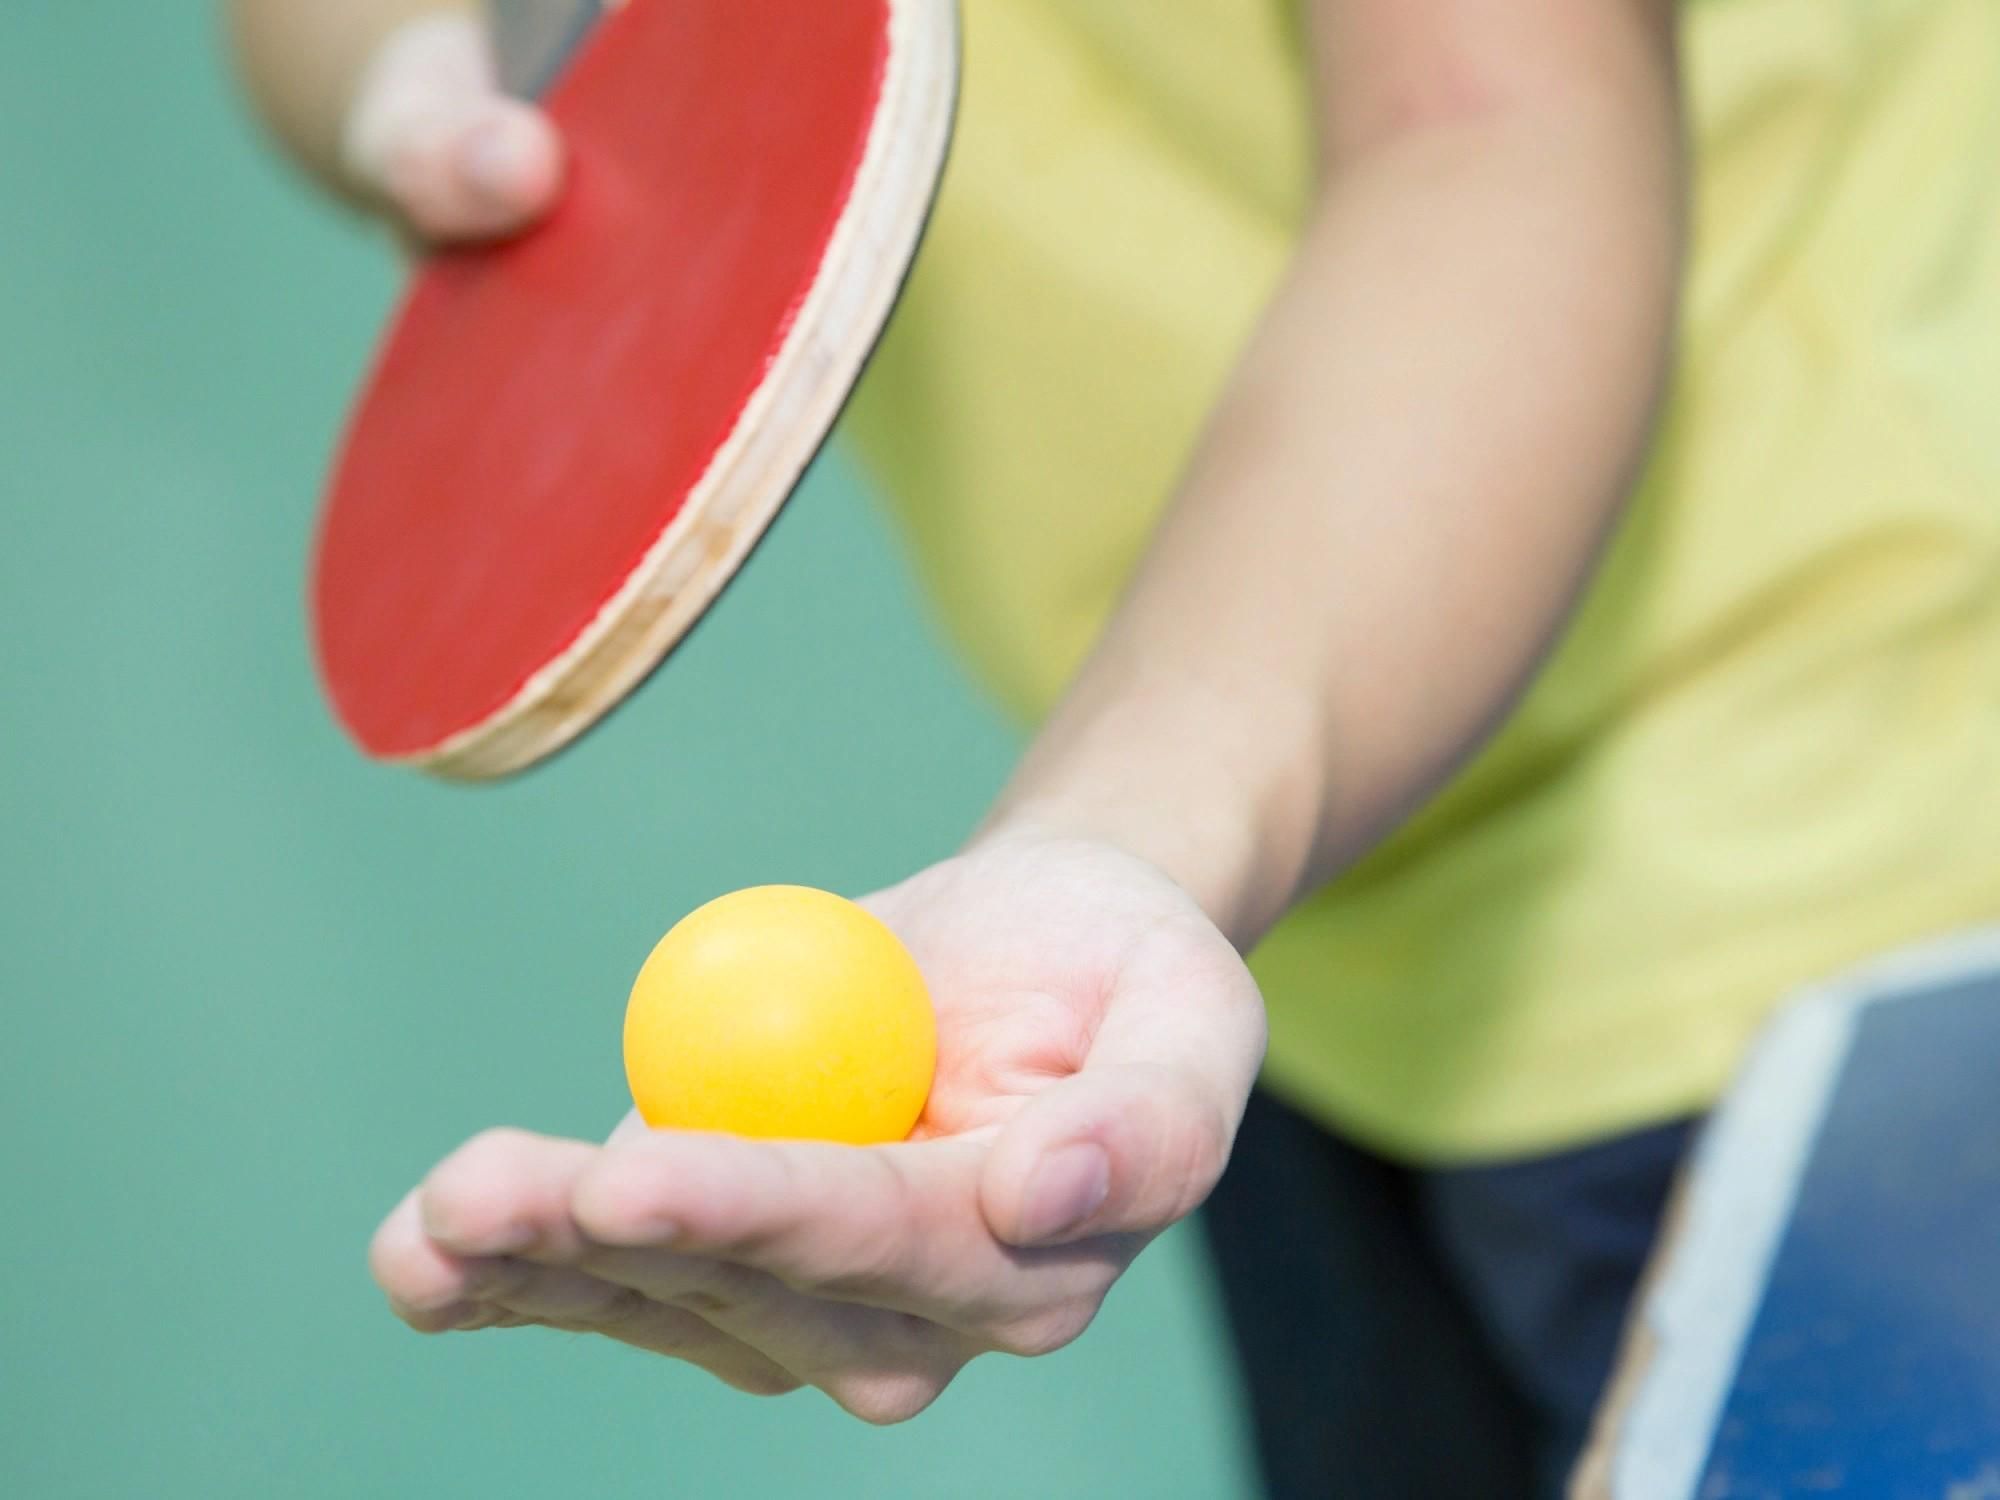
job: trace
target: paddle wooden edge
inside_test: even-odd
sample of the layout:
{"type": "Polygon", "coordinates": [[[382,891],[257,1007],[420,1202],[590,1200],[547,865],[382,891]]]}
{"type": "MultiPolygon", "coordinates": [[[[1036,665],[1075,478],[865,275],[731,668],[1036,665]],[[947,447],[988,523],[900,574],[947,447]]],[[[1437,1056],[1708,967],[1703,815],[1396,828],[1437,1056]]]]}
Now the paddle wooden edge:
{"type": "Polygon", "coordinates": [[[1571,1478],[1570,1500],[1691,1500],[1750,1329],[1853,1036],[1856,996],[1838,985],[1809,989],[1784,1002],[1758,1032],[1730,1085],[1702,1126],[1676,1176],[1651,1258],[1633,1298],[1621,1351],[1596,1413],[1591,1436],[1571,1478]]]}
{"type": "Polygon", "coordinates": [[[498,710],[429,750],[388,760],[444,778],[468,781],[497,779],[526,769],[568,745],[622,701],[679,643],[727,585],[784,505],[829,435],[894,309],[927,224],[951,139],[959,79],[958,0],[889,0],[889,40],[881,102],[845,211],[829,240],[823,265],[761,385],[682,506],[637,567],[568,648],[538,671],[498,710]]]}
{"type": "Polygon", "coordinates": [[[1568,1500],[1615,1500],[1614,1479],[1616,1456],[1635,1404],[1660,1351],[1661,1340],[1654,1320],[1649,1314],[1670,1271],[1685,1229],[1691,1173],[1686,1165],[1677,1175],[1665,1210],[1656,1247],[1635,1294],[1612,1377],[1599,1402],[1586,1446],[1569,1479],[1568,1500]]]}

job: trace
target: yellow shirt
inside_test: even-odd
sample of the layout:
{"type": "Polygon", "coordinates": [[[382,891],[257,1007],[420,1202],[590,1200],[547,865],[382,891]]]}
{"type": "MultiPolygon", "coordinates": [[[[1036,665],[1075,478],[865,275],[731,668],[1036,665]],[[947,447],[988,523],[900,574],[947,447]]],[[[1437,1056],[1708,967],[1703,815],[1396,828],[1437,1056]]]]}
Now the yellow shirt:
{"type": "MultiPolygon", "coordinates": [[[[1426,811],[1364,865],[1296,909],[1254,957],[1273,1020],[1269,1080],[1318,1115],[1385,1149],[1421,1160],[1465,1160],[1555,1147],[1697,1109],[1717,1094],[1760,1018],[1793,987],[1900,942],[2000,913],[2000,5],[1989,0],[1695,0],[1682,16],[1698,164],[1696,235],[1677,393],[1623,531],[1558,652],[1497,739],[1426,811]]],[[[967,77],[960,137],[927,249],[846,428],[901,521],[955,639],[1004,702],[1029,719],[1047,710],[1100,626],[1288,254],[1305,203],[1309,133],[1299,20],[1286,0],[965,0],[967,77]]]]}

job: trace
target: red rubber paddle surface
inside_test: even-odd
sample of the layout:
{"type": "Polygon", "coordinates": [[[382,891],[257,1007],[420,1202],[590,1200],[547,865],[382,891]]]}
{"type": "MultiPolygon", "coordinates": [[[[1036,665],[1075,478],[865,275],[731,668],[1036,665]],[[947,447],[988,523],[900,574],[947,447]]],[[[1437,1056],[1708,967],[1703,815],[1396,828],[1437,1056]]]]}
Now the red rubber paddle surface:
{"type": "Polygon", "coordinates": [[[760,384],[816,274],[854,183],[881,91],[888,46],[887,0],[634,0],[610,16],[545,102],[570,143],[571,183],[549,224],[515,244],[436,257],[408,296],[350,425],[320,528],[311,606],[321,671],[337,714],[365,751],[384,758],[420,755],[497,712],[543,667],[572,644],[658,540],[760,384]]]}

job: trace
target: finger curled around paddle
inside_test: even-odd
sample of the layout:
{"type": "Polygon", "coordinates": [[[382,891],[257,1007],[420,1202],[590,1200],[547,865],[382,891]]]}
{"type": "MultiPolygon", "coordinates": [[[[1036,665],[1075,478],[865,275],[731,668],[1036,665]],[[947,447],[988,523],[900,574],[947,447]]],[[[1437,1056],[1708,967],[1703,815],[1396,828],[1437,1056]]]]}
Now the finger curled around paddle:
{"type": "Polygon", "coordinates": [[[434,243],[501,238],[530,226],[552,208],[561,190],[564,172],[563,144],[548,118],[531,105],[505,96],[497,84],[487,41],[474,16],[453,14],[421,17],[394,32],[362,75],[348,112],[341,153],[346,172],[362,195],[381,203],[421,240],[434,243]]]}

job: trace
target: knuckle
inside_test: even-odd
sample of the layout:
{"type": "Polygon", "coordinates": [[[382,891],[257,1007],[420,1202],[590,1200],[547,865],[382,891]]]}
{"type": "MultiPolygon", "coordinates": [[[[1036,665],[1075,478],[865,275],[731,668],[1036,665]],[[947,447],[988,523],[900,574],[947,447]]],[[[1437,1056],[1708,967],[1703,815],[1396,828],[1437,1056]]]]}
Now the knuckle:
{"type": "Polygon", "coordinates": [[[874,1376],[837,1382],[826,1388],[827,1393],[849,1414],[872,1426],[892,1426],[911,1420],[931,1405],[942,1392],[944,1382],[922,1375],[896,1375],[892,1376],[874,1376]]]}
{"type": "Polygon", "coordinates": [[[496,1209],[494,1185],[510,1171],[526,1133],[508,1129],[491,1129],[474,1136],[445,1159],[427,1177],[421,1187],[422,1220],[432,1232],[453,1236],[479,1234],[496,1227],[490,1222],[496,1209]]]}
{"type": "Polygon", "coordinates": [[[465,1292],[461,1277],[454,1276],[436,1257],[426,1254],[420,1243],[397,1227],[386,1226],[376,1234],[370,1248],[369,1263],[374,1280],[402,1316],[440,1308],[458,1300],[465,1292]]]}
{"type": "Polygon", "coordinates": [[[892,1227],[911,1224],[918,1194],[900,1164],[885,1155],[871,1152],[865,1157],[877,1179],[865,1223],[854,1232],[827,1237],[820,1243],[803,1242],[791,1268],[780,1279],[793,1290],[836,1300],[862,1300],[907,1279],[911,1262],[909,1238],[892,1227]]]}
{"type": "Polygon", "coordinates": [[[372,1277],[386,1292],[398,1291],[407,1279],[409,1257],[404,1234],[398,1224],[392,1220],[379,1227],[371,1238],[368,1251],[368,1263],[372,1277]]]}
{"type": "Polygon", "coordinates": [[[1000,1352],[1018,1357],[1031,1358],[1052,1354],[1072,1343],[1088,1328],[1096,1315],[1098,1305],[1094,1300],[1068,1303],[1011,1320],[997,1329],[993,1341],[994,1347],[1000,1352]]]}
{"type": "Polygon", "coordinates": [[[1192,1117],[1189,1129],[1183,1175],[1183,1189],[1176,1203],[1175,1220],[1180,1219],[1193,1212],[1206,1200],[1226,1166],[1231,1140],[1230,1126],[1220,1112],[1212,1108],[1203,1108],[1192,1117]]]}
{"type": "Polygon", "coordinates": [[[607,1245],[650,1243],[660,1231],[665,1187],[656,1177],[626,1169],[608,1172],[596,1170],[585,1174],[570,1194],[568,1209],[572,1221],[587,1237],[607,1245]]]}
{"type": "MultiPolygon", "coordinates": [[[[921,1206],[921,1195],[900,1159],[888,1152],[861,1147],[859,1159],[873,1180],[857,1196],[867,1205],[867,1221],[874,1226],[909,1224],[921,1206]]],[[[873,1234],[861,1248],[884,1259],[893,1258],[897,1248],[894,1235],[873,1234]]]]}
{"type": "Polygon", "coordinates": [[[517,1127],[488,1127],[471,1137],[448,1159],[447,1165],[458,1165],[462,1167],[496,1167],[510,1162],[525,1142],[531,1139],[528,1133],[517,1127]]]}
{"type": "Polygon", "coordinates": [[[1163,1146],[1145,1190],[1138,1196],[1151,1210],[1142,1215],[1148,1228],[1161,1229],[1189,1215],[1207,1199],[1226,1164],[1232,1133],[1226,1115],[1216,1104],[1184,1085],[1162,1093],[1157,1103],[1154,1129],[1163,1146]]]}
{"type": "Polygon", "coordinates": [[[787,1373],[774,1369],[769,1371],[745,1371],[719,1376],[725,1383],[744,1393],[761,1398],[776,1398],[792,1394],[802,1388],[803,1382],[787,1373]]]}
{"type": "Polygon", "coordinates": [[[626,1193],[614,1194],[598,1189],[577,1191],[572,1194],[569,1206],[570,1218],[585,1237],[602,1243],[617,1244],[632,1217],[626,1193]]]}

